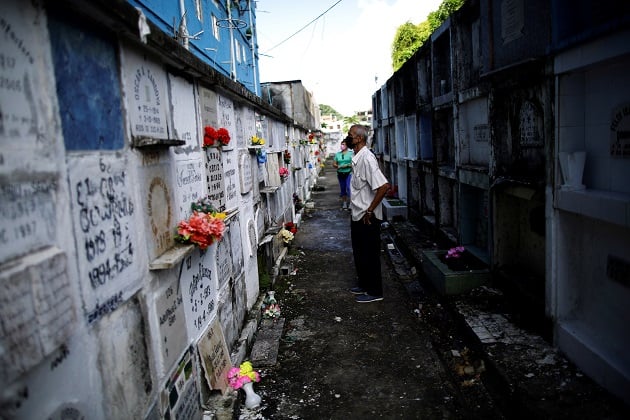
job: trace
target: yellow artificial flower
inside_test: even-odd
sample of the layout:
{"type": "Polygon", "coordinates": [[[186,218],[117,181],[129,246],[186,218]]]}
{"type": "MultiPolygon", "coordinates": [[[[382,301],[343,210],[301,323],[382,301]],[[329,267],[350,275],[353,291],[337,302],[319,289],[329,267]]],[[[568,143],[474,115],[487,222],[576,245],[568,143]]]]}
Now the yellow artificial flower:
{"type": "Polygon", "coordinates": [[[262,138],[258,137],[254,135],[251,139],[252,143],[252,144],[257,145],[263,145],[265,144],[265,140],[262,138]]]}
{"type": "Polygon", "coordinates": [[[252,362],[246,361],[240,365],[240,375],[249,377],[253,382],[257,377],[256,372],[253,371],[253,367],[251,363],[252,362]]]}

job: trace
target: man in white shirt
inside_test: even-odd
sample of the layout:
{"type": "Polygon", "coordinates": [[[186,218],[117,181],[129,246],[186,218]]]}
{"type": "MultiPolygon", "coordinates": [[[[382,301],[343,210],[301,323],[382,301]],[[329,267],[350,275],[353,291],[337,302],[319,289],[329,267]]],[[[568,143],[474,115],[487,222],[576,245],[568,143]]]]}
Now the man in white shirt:
{"type": "Polygon", "coordinates": [[[367,128],[361,125],[352,125],[348,133],[347,144],[355,151],[352,160],[351,199],[351,237],[354,259],[358,280],[357,286],[350,289],[351,293],[357,295],[356,299],[357,303],[367,303],[383,300],[381,268],[381,250],[380,225],[383,217],[381,203],[389,188],[389,183],[380,169],[375,156],[366,146],[368,132],[367,128]]]}

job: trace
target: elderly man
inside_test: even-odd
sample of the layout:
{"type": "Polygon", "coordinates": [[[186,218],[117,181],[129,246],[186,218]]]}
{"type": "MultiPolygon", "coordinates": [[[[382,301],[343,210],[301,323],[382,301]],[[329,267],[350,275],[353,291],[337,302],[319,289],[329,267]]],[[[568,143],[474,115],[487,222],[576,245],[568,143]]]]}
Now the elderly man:
{"type": "Polygon", "coordinates": [[[351,237],[354,259],[358,280],[357,286],[350,289],[351,293],[357,295],[356,299],[357,303],[367,303],[383,300],[381,268],[381,254],[380,223],[383,217],[381,203],[389,188],[389,183],[380,169],[375,156],[366,146],[368,132],[367,128],[361,125],[351,126],[346,139],[347,145],[355,151],[352,159],[351,200],[351,237]]]}

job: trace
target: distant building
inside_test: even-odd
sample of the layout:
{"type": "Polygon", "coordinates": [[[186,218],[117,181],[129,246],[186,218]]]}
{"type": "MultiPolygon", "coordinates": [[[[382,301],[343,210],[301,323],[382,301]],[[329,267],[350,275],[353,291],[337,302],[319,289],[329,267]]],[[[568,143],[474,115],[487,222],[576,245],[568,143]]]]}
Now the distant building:
{"type": "Polygon", "coordinates": [[[316,101],[312,92],[308,91],[299,79],[292,81],[288,81],[266,82],[261,85],[262,91],[262,98],[272,106],[280,110],[286,115],[293,119],[295,123],[300,125],[312,131],[319,130],[320,126],[320,115],[319,106],[316,101]]]}

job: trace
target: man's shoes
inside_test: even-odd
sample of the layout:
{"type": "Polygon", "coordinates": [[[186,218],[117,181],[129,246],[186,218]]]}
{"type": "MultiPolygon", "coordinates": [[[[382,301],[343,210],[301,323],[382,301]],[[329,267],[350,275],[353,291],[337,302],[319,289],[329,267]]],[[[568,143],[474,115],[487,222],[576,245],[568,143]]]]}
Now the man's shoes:
{"type": "Polygon", "coordinates": [[[367,303],[379,301],[383,300],[383,296],[374,296],[366,294],[364,294],[356,297],[356,302],[359,303],[367,303]]]}
{"type": "Polygon", "coordinates": [[[362,295],[366,294],[365,290],[360,287],[354,287],[350,289],[350,291],[351,293],[357,295],[362,295]]]}

